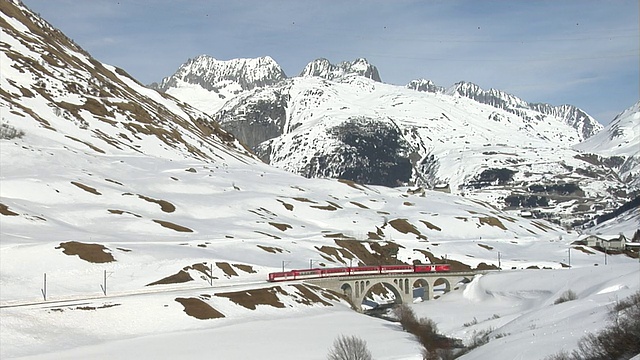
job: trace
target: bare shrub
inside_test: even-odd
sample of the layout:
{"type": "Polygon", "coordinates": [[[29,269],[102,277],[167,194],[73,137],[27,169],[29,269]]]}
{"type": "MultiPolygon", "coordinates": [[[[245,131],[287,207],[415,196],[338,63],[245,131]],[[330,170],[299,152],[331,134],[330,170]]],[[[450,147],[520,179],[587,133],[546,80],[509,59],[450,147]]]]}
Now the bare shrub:
{"type": "Polygon", "coordinates": [[[403,329],[409,332],[408,328],[412,326],[413,324],[418,323],[414,312],[412,308],[405,304],[401,304],[393,307],[393,313],[399,321],[403,329]]]}
{"type": "Polygon", "coordinates": [[[633,306],[637,307],[640,303],[640,291],[635,293],[629,297],[625,299],[617,301],[612,310],[613,313],[618,313],[626,310],[631,308],[631,311],[633,311],[633,306]]]}
{"type": "Polygon", "coordinates": [[[474,331],[473,336],[472,334],[471,340],[468,346],[467,345],[468,350],[471,350],[478,347],[483,345],[489,342],[491,332],[495,329],[491,328],[486,329],[478,331],[474,331]]]}
{"type": "Polygon", "coordinates": [[[372,360],[372,356],[365,343],[367,342],[355,336],[346,336],[342,335],[334,341],[327,358],[329,360],[372,360]]]}
{"type": "Polygon", "coordinates": [[[498,339],[511,335],[508,333],[498,333],[494,335],[494,339],[498,339]]]}
{"type": "Polygon", "coordinates": [[[433,320],[426,318],[421,318],[415,325],[414,331],[412,332],[423,347],[430,350],[447,349],[452,346],[452,340],[438,333],[437,326],[433,320]]]}
{"type": "Polygon", "coordinates": [[[20,138],[24,136],[24,132],[21,130],[19,130],[12,126],[6,123],[2,123],[1,125],[0,123],[0,139],[5,139],[7,140],[15,138],[20,138]]]}
{"type": "Polygon", "coordinates": [[[452,360],[456,359],[459,355],[454,352],[453,350],[449,349],[444,349],[428,350],[423,348],[421,353],[423,360],[452,360]]]}
{"type": "Polygon", "coordinates": [[[478,324],[478,321],[476,317],[474,317],[472,321],[464,323],[463,325],[464,327],[468,327],[478,324]]]}
{"type": "Polygon", "coordinates": [[[556,354],[545,357],[544,360],[572,360],[572,358],[570,354],[567,351],[563,350],[556,354]]]}
{"type": "Polygon", "coordinates": [[[434,321],[428,318],[423,318],[417,319],[414,312],[411,307],[405,304],[401,304],[394,308],[394,314],[398,319],[403,329],[415,336],[417,341],[423,346],[422,355],[424,360],[433,359],[444,359],[453,358],[453,352],[449,350],[457,345],[458,341],[447,337],[438,333],[437,325],[434,321]]]}
{"type": "Polygon", "coordinates": [[[578,298],[576,294],[573,290],[569,289],[562,293],[560,297],[554,301],[554,305],[555,305],[569,301],[575,300],[578,298]]]}

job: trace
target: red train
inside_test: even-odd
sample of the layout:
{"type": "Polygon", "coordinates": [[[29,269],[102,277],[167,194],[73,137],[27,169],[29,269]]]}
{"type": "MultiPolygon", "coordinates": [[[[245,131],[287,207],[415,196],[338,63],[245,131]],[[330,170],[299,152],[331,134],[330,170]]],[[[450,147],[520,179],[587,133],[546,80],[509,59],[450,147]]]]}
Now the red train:
{"type": "Polygon", "coordinates": [[[357,275],[380,274],[407,273],[446,272],[450,271],[450,264],[431,264],[429,265],[392,265],[370,266],[332,268],[321,268],[294,270],[270,273],[267,280],[271,282],[315,278],[349,276],[357,275]]]}

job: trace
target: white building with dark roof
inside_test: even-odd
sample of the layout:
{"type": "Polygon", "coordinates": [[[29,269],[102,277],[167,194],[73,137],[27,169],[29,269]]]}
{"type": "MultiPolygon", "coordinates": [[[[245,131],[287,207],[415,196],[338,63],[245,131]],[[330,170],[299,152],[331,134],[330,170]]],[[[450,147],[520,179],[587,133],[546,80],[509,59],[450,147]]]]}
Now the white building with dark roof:
{"type": "Polygon", "coordinates": [[[628,242],[624,234],[612,235],[604,235],[599,234],[595,235],[589,235],[581,240],[585,241],[587,246],[594,247],[599,247],[606,250],[616,250],[620,251],[625,250],[626,246],[628,242]]]}

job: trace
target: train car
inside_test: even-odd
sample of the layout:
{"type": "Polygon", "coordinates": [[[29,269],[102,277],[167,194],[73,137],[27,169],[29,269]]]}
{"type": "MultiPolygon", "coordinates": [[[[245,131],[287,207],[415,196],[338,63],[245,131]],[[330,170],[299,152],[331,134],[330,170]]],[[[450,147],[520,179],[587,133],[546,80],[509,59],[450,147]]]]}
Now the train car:
{"type": "Polygon", "coordinates": [[[268,281],[272,282],[279,281],[293,280],[313,278],[317,278],[322,276],[322,269],[305,269],[301,270],[294,270],[282,272],[269,273],[268,277],[268,281]]]}
{"type": "Polygon", "coordinates": [[[321,272],[321,277],[343,276],[346,276],[351,274],[350,268],[346,267],[342,267],[344,268],[330,268],[322,269],[321,272]]]}
{"type": "Polygon", "coordinates": [[[299,279],[316,278],[321,277],[322,273],[322,269],[305,269],[303,270],[293,270],[294,276],[295,279],[299,279]]]}
{"type": "Polygon", "coordinates": [[[435,265],[429,264],[431,265],[415,265],[414,268],[414,272],[418,273],[431,272],[435,272],[436,270],[436,265],[435,265]]]}
{"type": "Polygon", "coordinates": [[[267,280],[271,282],[315,278],[328,277],[336,277],[354,275],[387,274],[402,273],[413,273],[442,272],[446,272],[450,271],[450,264],[430,264],[428,265],[392,265],[370,266],[332,268],[292,270],[290,271],[270,273],[267,280]]]}
{"type": "Polygon", "coordinates": [[[293,280],[295,275],[292,271],[289,271],[285,272],[279,272],[269,273],[268,276],[268,281],[273,282],[280,281],[293,280]]]}
{"type": "Polygon", "coordinates": [[[448,264],[437,264],[436,266],[435,264],[436,272],[446,272],[450,271],[450,265],[448,264]]]}
{"type": "Polygon", "coordinates": [[[355,267],[349,268],[350,270],[351,275],[356,275],[375,274],[380,274],[380,270],[381,271],[379,266],[362,266],[360,267],[355,267]]]}
{"type": "Polygon", "coordinates": [[[450,265],[448,264],[431,264],[427,265],[415,265],[415,273],[432,272],[446,272],[450,271],[450,265]]]}
{"type": "Polygon", "coordinates": [[[380,266],[380,273],[382,274],[399,273],[410,273],[415,271],[413,265],[384,265],[380,266]]]}

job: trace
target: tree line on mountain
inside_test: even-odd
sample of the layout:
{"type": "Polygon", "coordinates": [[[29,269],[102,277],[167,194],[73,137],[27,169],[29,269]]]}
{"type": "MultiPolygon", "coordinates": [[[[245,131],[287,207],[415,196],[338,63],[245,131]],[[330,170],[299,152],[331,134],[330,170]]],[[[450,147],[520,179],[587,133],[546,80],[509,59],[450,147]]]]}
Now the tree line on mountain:
{"type": "MultiPolygon", "coordinates": [[[[612,219],[617,217],[621,215],[626,212],[636,208],[640,208],[640,196],[636,196],[635,198],[627,202],[621,206],[612,211],[598,216],[593,219],[590,219],[582,221],[577,221],[572,224],[573,228],[577,227],[588,228],[612,219]]],[[[633,241],[638,240],[634,234],[633,241]]]]}
{"type": "Polygon", "coordinates": [[[629,201],[613,211],[599,216],[595,220],[595,224],[599,224],[606,221],[614,218],[629,210],[640,207],[640,196],[636,196],[633,200],[629,201]]]}

